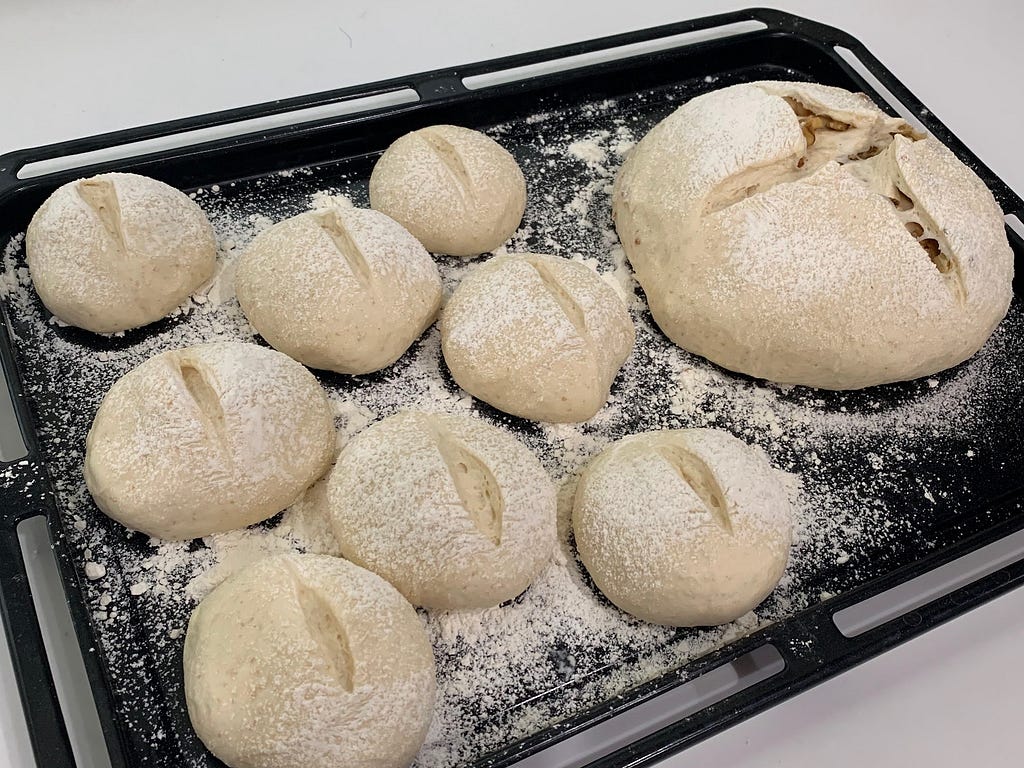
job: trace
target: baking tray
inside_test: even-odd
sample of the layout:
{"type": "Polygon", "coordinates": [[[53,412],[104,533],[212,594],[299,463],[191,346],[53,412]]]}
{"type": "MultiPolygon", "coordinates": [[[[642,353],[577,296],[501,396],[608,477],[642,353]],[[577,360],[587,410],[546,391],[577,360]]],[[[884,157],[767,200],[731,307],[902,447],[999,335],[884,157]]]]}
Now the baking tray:
{"type": "MultiPolygon", "coordinates": [[[[109,170],[141,172],[186,190],[256,190],[280,217],[290,214],[287,191],[320,189],[339,177],[358,195],[375,158],[395,137],[427,124],[450,122],[496,131],[525,165],[548,115],[586,136],[600,129],[613,111],[633,120],[637,137],[686,98],[727,84],[765,78],[811,80],[864,91],[885,108],[884,89],[983,178],[1006,213],[1024,217],[1023,202],[856,40],[839,30],[774,10],[750,9],[487,62],[143,127],[0,156],[0,245],[16,263],[23,258],[17,237],[37,207],[60,183],[109,170]],[[88,160],[73,168],[19,179],[25,165],[392,92],[415,90],[415,101],[102,162],[88,160]],[[530,67],[523,74],[470,90],[465,81],[530,67]],[[751,21],[761,28],[715,38],[715,31],[751,21]],[[617,50],[603,62],[573,58],[617,50]],[[632,52],[622,47],[653,43],[656,50],[632,52]]],[[[1019,297],[1024,266],[1024,242],[1007,228],[1016,259],[1015,295],[1010,315],[982,356],[988,383],[969,406],[963,429],[940,432],[927,423],[899,424],[900,406],[962,382],[965,366],[931,379],[852,393],[820,393],[800,388],[778,391],[776,400],[831,413],[894,414],[908,444],[901,465],[884,469],[896,478],[863,504],[886,509],[871,521],[895,525],[893,533],[863,544],[857,569],[825,564],[798,574],[804,594],[817,596],[775,622],[719,643],[717,647],[604,700],[588,700],[504,741],[491,741],[469,761],[478,766],[505,766],[768,644],[785,662],[784,670],[593,762],[591,766],[640,765],[663,757],[818,683],[1022,583],[1024,562],[1017,562],[852,638],[838,631],[833,614],[1024,528],[1023,381],[1015,361],[1024,360],[1024,315],[1019,297]]],[[[39,354],[22,311],[5,301],[0,357],[28,454],[0,469],[0,603],[37,764],[55,768],[75,765],[39,630],[17,532],[20,521],[45,516],[113,766],[216,766],[190,731],[176,676],[182,638],[156,641],[147,631],[147,596],[132,596],[122,583],[109,606],[124,618],[113,627],[96,619],[89,583],[82,574],[81,536],[68,509],[67,468],[56,459],[60,440],[82,441],[92,413],[69,386],[85,374],[39,354]]],[[[808,477],[824,473],[834,488],[860,494],[881,471],[868,451],[858,454],[821,450],[788,458],[787,467],[808,477]]],[[[173,326],[170,320],[120,338],[103,339],[70,329],[52,329],[64,342],[114,356],[173,326]]],[[[89,529],[95,546],[109,549],[108,579],[119,581],[116,553],[148,546],[97,514],[89,529]]],[[[547,696],[557,705],[577,681],[570,679],[544,690],[522,691],[522,701],[498,702],[507,710],[547,696]]],[[[486,412],[530,441],[530,424],[486,412]]],[[[588,676],[598,677],[607,669],[596,652],[588,676]]],[[[353,384],[328,375],[326,383],[343,389],[353,384]]],[[[749,389],[758,385],[736,376],[732,385],[749,389]]],[[[565,655],[552,648],[552,663],[564,666],[565,655]]],[[[654,402],[657,391],[631,393],[654,402]]],[[[638,319],[650,330],[649,314],[638,319]]]]}

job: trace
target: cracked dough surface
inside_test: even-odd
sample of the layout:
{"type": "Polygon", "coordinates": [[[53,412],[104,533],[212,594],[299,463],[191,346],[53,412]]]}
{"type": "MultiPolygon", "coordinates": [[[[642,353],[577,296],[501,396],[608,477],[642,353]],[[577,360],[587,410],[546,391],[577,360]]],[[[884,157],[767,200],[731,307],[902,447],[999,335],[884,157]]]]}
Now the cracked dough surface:
{"type": "Polygon", "coordinates": [[[775,588],[786,567],[792,537],[793,513],[780,473],[773,469],[764,453],[725,432],[712,429],[659,430],[626,437],[607,447],[585,468],[576,491],[573,510],[573,528],[580,559],[602,593],[622,610],[650,622],[675,626],[712,626],[732,621],[756,607],[775,588]]]}
{"type": "Polygon", "coordinates": [[[762,82],[733,86],[694,98],[655,127],[633,150],[616,179],[612,207],[619,236],[658,325],[677,344],[731,370],[784,383],[836,389],[852,389],[929,375],[957,364],[975,354],[1007,312],[1012,292],[1013,262],[1000,209],[982,181],[937,140],[919,136],[902,121],[886,115],[861,94],[806,83],[762,82]]]}

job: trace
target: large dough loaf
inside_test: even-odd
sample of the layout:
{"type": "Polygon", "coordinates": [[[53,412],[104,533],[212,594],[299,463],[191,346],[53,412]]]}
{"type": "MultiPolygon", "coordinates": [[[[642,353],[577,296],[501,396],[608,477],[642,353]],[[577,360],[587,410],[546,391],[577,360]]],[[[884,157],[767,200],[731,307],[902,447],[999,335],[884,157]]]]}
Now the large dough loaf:
{"type": "Polygon", "coordinates": [[[903,121],[886,116],[864,96],[833,87],[789,82],[761,82],[730,87],[694,98],[655,127],[630,154],[616,181],[612,205],[617,231],[658,324],[675,343],[729,369],[775,381],[836,389],[851,389],[928,375],[960,363],[978,350],[1008,310],[1014,266],[999,207],[981,180],[936,139],[919,137],[903,121]]]}

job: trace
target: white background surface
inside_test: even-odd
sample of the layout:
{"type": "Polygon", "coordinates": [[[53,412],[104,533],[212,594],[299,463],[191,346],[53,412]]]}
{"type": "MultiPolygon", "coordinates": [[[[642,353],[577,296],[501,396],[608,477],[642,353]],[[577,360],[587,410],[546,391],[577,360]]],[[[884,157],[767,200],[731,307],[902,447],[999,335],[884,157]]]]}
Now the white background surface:
{"type": "MultiPolygon", "coordinates": [[[[699,2],[517,0],[513,2],[242,2],[96,2],[0,0],[0,152],[101,132],[546,47],[740,7],[737,3],[699,2]]],[[[1019,766],[1019,714],[1024,708],[1024,670],[1018,656],[1024,636],[1024,593],[1021,589],[670,760],[672,766],[896,766],[911,763],[932,766],[1019,766]]],[[[838,3],[790,2],[784,8],[838,26],[857,36],[969,146],[1018,192],[1024,192],[1024,164],[1020,150],[1024,95],[1024,12],[1018,2],[848,2],[838,3]]],[[[0,643],[0,765],[33,765],[4,643],[0,643]]],[[[74,644],[58,636],[54,640],[76,654],[74,644]]],[[[100,765],[90,756],[82,765],[100,765]]]]}

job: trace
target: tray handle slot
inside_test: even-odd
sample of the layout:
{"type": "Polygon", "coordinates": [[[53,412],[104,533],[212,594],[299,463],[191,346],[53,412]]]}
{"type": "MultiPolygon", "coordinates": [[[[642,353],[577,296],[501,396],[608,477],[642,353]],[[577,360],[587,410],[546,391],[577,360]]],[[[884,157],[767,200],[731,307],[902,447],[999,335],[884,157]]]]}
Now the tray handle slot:
{"type": "Polygon", "coordinates": [[[754,687],[783,671],[786,665],[782,656],[772,644],[765,644],[739,656],[731,661],[721,664],[670,690],[635,706],[610,719],[576,734],[517,763],[515,768],[582,768],[613,754],[618,755],[632,743],[743,691],[754,687]]]}
{"type": "Polygon", "coordinates": [[[961,557],[866,599],[833,613],[833,622],[845,637],[854,638],[900,617],[914,621],[909,615],[917,609],[978,581],[1024,558],[1024,529],[973,551],[961,557]]]}
{"type": "Polygon", "coordinates": [[[4,527],[0,532],[0,603],[15,675],[22,705],[28,724],[29,735],[37,765],[49,768],[75,768],[76,763],[45,648],[18,533],[16,527],[4,527]]]}
{"type": "Polygon", "coordinates": [[[150,137],[124,143],[108,143],[100,140],[108,137],[114,139],[117,133],[97,138],[90,144],[72,142],[0,157],[0,172],[20,180],[168,151],[210,142],[296,126],[304,127],[308,123],[406,105],[420,101],[419,93],[412,88],[406,87],[358,97],[343,99],[292,110],[267,110],[267,114],[230,122],[222,121],[213,115],[211,120],[197,120],[203,126],[189,129],[186,125],[179,128],[170,123],[154,126],[146,132],[150,137]],[[74,151],[80,146],[84,151],[74,151]]]}
{"type": "MultiPolygon", "coordinates": [[[[494,69],[462,77],[462,83],[467,90],[475,90],[527,80],[590,66],[713,40],[762,31],[769,27],[765,22],[754,19],[746,19],[709,27],[702,27],[664,36],[600,48],[566,56],[561,48],[557,58],[553,57],[517,66],[494,69]]],[[[617,38],[606,38],[603,42],[610,42],[617,38]]]]}

